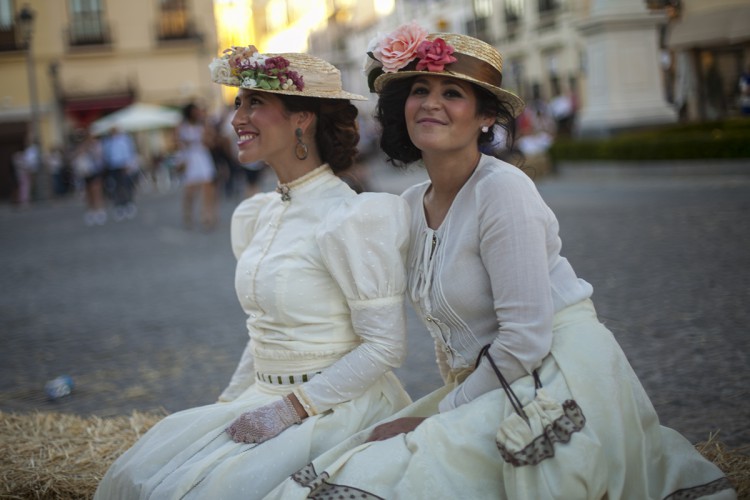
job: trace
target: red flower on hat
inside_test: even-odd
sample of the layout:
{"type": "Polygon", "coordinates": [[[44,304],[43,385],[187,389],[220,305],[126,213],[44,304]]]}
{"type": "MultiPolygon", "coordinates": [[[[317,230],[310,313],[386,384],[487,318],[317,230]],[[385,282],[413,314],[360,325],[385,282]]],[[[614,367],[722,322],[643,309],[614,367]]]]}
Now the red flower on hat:
{"type": "Polygon", "coordinates": [[[425,41],[421,43],[417,50],[417,56],[419,60],[416,67],[417,71],[426,70],[432,72],[437,72],[444,71],[445,65],[456,62],[456,58],[451,55],[454,53],[454,48],[448,44],[441,38],[436,38],[432,41],[425,41]]]}

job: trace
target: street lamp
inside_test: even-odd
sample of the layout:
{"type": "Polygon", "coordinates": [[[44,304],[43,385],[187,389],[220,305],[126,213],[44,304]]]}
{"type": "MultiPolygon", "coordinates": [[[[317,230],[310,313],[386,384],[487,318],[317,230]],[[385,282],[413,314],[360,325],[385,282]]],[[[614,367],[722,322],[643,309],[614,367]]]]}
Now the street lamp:
{"type": "Polygon", "coordinates": [[[35,170],[39,173],[43,180],[41,187],[43,191],[41,196],[46,197],[47,178],[42,159],[42,152],[40,140],[40,133],[36,75],[32,47],[34,12],[27,3],[19,13],[17,19],[21,32],[21,36],[26,52],[31,114],[31,143],[36,149],[34,157],[36,163],[35,170]]]}

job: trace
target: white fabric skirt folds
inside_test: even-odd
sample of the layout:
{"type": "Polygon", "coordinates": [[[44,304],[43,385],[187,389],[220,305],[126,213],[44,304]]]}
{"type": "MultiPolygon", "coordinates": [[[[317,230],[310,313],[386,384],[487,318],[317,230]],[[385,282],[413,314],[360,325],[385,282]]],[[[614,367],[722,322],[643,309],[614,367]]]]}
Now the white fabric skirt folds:
{"type": "Polygon", "coordinates": [[[291,391],[289,386],[274,386],[258,380],[232,403],[219,403],[182,411],[168,416],[153,427],[112,465],[98,487],[95,498],[100,499],[259,499],[295,471],[310,462],[313,458],[361,430],[391,415],[411,402],[396,376],[389,371],[360,397],[337,406],[334,410],[308,418],[299,425],[292,426],[274,438],[260,444],[234,443],[223,430],[240,414],[273,401],[291,391]]]}
{"type": "Polygon", "coordinates": [[[306,498],[411,499],[594,499],[737,498],[729,482],[715,465],[703,458],[681,434],[660,425],[654,408],[611,332],[598,321],[593,305],[588,300],[559,312],[555,317],[553,348],[537,372],[543,388],[537,391],[532,375],[515,381],[511,387],[525,409],[530,423],[518,416],[503,389],[495,390],[451,411],[436,415],[438,402],[453,386],[448,385],[417,401],[393,417],[433,415],[413,431],[381,442],[363,443],[371,431],[366,429],[315,459],[277,487],[266,498],[289,500],[306,498]]]}

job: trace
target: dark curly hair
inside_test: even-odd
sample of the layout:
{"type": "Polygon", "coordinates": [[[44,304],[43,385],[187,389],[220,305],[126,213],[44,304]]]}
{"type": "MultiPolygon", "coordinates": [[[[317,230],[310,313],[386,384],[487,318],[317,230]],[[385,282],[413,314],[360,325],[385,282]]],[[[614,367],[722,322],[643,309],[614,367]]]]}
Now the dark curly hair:
{"type": "Polygon", "coordinates": [[[183,106],[181,110],[182,116],[185,121],[192,121],[193,111],[199,108],[197,104],[193,102],[189,102],[183,106]]]}
{"type": "MultiPolygon", "coordinates": [[[[406,101],[410,93],[415,76],[410,78],[396,79],[386,84],[379,97],[375,112],[375,117],[381,128],[380,146],[387,156],[389,162],[398,167],[404,167],[408,164],[421,159],[422,153],[411,141],[408,134],[404,110],[406,101]]],[[[508,149],[512,148],[513,138],[515,134],[515,122],[510,108],[504,103],[498,100],[492,93],[477,85],[472,84],[477,100],[477,113],[499,116],[498,123],[507,130],[508,149]]],[[[488,132],[480,132],[478,140],[478,147],[491,144],[495,137],[491,128],[488,132]]]]}
{"type": "Polygon", "coordinates": [[[360,137],[357,122],[358,109],[346,99],[327,99],[302,96],[279,95],[287,111],[292,112],[308,111],[314,113],[318,118],[315,138],[317,147],[322,160],[330,165],[331,169],[338,174],[352,166],[358,153],[357,147],[360,137]]]}

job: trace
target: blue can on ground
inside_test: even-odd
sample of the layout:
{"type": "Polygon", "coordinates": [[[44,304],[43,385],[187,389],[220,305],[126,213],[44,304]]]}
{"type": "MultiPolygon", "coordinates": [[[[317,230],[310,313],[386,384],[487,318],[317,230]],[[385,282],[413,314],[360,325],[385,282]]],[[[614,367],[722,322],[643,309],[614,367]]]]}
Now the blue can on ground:
{"type": "Polygon", "coordinates": [[[53,400],[67,396],[72,392],[74,385],[72,378],[67,375],[63,375],[47,382],[45,386],[45,391],[48,397],[53,400]]]}

